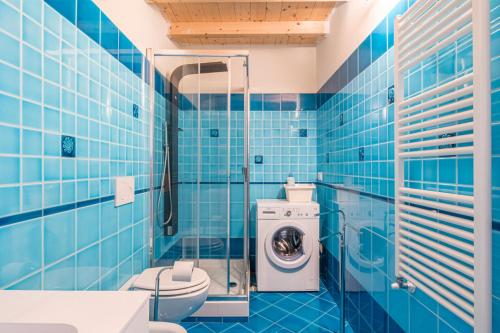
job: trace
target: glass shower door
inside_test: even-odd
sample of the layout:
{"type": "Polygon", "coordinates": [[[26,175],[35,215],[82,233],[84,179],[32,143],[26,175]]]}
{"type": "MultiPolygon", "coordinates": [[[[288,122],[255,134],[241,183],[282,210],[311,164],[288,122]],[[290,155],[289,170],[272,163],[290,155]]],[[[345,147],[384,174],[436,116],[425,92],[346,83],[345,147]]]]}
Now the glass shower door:
{"type": "Polygon", "coordinates": [[[170,146],[170,170],[165,169],[166,148],[155,153],[155,174],[165,175],[163,181],[155,179],[155,187],[162,184],[158,194],[159,205],[153,214],[165,219],[172,208],[177,227],[172,235],[170,227],[161,228],[161,221],[154,229],[154,265],[169,265],[174,260],[190,260],[208,273],[212,281],[208,296],[247,296],[248,264],[248,187],[242,170],[247,162],[248,146],[246,142],[248,121],[247,74],[245,64],[246,57],[166,55],[155,56],[156,63],[168,69],[167,81],[170,85],[167,96],[170,101],[165,115],[157,116],[155,123],[155,146],[170,146]],[[165,178],[171,180],[172,190],[167,190],[165,178]],[[156,123],[163,121],[162,117],[167,118],[165,129],[156,123]],[[168,193],[174,197],[170,206],[168,193]]]}
{"type": "Polygon", "coordinates": [[[211,278],[210,295],[222,295],[227,293],[229,285],[230,267],[229,253],[230,249],[230,216],[229,212],[230,202],[230,185],[229,181],[230,163],[230,119],[228,86],[229,88],[229,65],[230,59],[223,57],[199,58],[203,71],[200,67],[199,84],[199,124],[198,149],[199,172],[198,176],[199,192],[199,247],[200,267],[208,272],[211,278]]]}

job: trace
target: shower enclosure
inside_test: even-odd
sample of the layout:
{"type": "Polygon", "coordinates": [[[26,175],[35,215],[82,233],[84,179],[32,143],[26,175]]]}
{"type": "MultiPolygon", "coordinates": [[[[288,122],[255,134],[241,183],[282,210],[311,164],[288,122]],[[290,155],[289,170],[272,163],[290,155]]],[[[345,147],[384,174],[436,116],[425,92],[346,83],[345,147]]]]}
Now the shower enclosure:
{"type": "Polygon", "coordinates": [[[248,300],[249,282],[249,233],[248,229],[249,207],[248,141],[249,111],[248,86],[248,53],[244,51],[215,51],[147,50],[150,88],[149,97],[151,116],[151,162],[150,166],[151,190],[150,266],[163,266],[172,264],[174,260],[190,260],[209,274],[211,281],[208,301],[227,300],[248,300]]]}

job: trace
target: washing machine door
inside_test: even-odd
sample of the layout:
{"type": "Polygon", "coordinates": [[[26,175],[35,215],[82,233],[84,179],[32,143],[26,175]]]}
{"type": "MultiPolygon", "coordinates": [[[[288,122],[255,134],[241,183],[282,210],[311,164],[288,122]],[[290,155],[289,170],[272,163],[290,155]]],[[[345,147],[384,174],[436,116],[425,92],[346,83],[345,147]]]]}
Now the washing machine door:
{"type": "Polygon", "coordinates": [[[311,235],[307,233],[305,228],[298,223],[291,221],[287,221],[285,222],[276,224],[273,228],[270,229],[266,236],[265,244],[266,254],[269,259],[276,265],[281,268],[290,270],[299,268],[306,264],[311,256],[313,245],[313,240],[311,235]]]}

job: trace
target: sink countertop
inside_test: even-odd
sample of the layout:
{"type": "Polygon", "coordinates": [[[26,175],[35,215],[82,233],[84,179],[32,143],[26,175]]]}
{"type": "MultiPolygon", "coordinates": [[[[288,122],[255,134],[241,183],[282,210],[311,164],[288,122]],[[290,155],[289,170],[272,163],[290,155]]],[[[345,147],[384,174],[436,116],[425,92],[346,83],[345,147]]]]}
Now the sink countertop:
{"type": "Polygon", "coordinates": [[[149,301],[150,292],[103,291],[0,291],[0,323],[53,323],[73,325],[79,333],[120,333],[129,331],[130,326],[134,326],[134,332],[141,333],[147,333],[149,301]]]}

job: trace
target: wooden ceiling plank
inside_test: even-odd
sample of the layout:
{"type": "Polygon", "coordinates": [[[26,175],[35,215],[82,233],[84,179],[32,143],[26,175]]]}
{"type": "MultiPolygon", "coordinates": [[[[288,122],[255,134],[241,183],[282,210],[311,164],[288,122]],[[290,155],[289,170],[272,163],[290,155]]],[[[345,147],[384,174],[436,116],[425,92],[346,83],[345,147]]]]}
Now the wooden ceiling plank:
{"type": "Polygon", "coordinates": [[[210,21],[216,22],[220,22],[221,20],[221,16],[219,11],[219,7],[217,3],[202,3],[203,11],[205,14],[206,20],[204,21],[212,22],[210,21]]]}
{"type": "Polygon", "coordinates": [[[244,2],[246,3],[240,2],[234,2],[234,6],[236,15],[238,21],[246,22],[250,21],[251,17],[251,7],[250,2],[244,2]]]}
{"type": "Polygon", "coordinates": [[[278,35],[293,35],[316,36],[323,36],[329,32],[329,27],[328,22],[322,21],[282,21],[278,22],[178,22],[174,23],[170,26],[169,33],[171,37],[208,36],[216,37],[221,36],[255,36],[278,35]]]}
{"type": "Polygon", "coordinates": [[[234,4],[232,3],[228,3],[224,2],[222,3],[218,3],[219,10],[221,17],[224,21],[237,21],[238,19],[236,14],[234,4]]]}
{"type": "Polygon", "coordinates": [[[281,19],[281,2],[267,2],[266,5],[266,21],[280,21],[281,19]]]}
{"type": "Polygon", "coordinates": [[[250,7],[251,12],[250,13],[250,17],[251,21],[260,22],[265,21],[266,19],[266,3],[258,2],[251,2],[250,7]]]}

